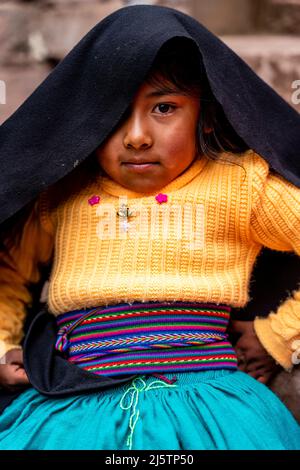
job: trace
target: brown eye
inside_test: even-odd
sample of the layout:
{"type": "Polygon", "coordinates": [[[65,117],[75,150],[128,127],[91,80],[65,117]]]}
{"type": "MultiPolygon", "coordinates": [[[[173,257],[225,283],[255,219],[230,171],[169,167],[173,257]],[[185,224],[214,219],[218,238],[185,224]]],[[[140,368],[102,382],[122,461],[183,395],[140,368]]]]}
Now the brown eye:
{"type": "Polygon", "coordinates": [[[169,111],[170,110],[170,106],[165,104],[161,104],[157,106],[159,107],[158,108],[160,112],[165,113],[169,111]]]}
{"type": "Polygon", "coordinates": [[[154,108],[157,109],[159,113],[164,114],[166,114],[170,112],[176,107],[169,104],[161,103],[154,108]]]}

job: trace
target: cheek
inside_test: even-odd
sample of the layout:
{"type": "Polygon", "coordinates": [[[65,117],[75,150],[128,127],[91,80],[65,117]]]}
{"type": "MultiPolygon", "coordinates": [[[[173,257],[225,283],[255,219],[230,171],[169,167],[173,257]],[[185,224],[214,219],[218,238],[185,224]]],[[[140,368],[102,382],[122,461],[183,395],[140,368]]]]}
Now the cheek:
{"type": "Polygon", "coordinates": [[[169,155],[184,154],[194,151],[196,143],[196,131],[195,127],[191,124],[190,126],[182,125],[178,126],[169,133],[165,134],[162,133],[162,140],[169,155]]]}
{"type": "Polygon", "coordinates": [[[117,152],[115,151],[117,150],[115,146],[114,142],[111,138],[110,140],[103,144],[96,152],[98,163],[105,169],[106,167],[110,167],[114,160],[115,160],[117,152]]]}

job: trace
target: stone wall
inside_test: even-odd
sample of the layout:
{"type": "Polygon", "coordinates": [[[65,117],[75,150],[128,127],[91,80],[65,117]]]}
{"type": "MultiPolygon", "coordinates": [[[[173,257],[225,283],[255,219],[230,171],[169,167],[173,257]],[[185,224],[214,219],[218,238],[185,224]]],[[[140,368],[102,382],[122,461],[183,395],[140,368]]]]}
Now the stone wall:
{"type": "Polygon", "coordinates": [[[140,3],[158,4],[175,7],[198,18],[202,23],[218,35],[241,56],[296,109],[300,110],[300,104],[291,101],[294,90],[291,85],[300,79],[300,0],[145,0],[141,1],[133,0],[0,0],[0,124],[20,105],[49,73],[52,69],[80,39],[88,31],[102,18],[122,6],[140,3]],[[4,85],[6,85],[6,92],[4,97],[4,85]]]}
{"type": "Polygon", "coordinates": [[[288,35],[265,35],[231,36],[227,35],[222,38],[225,42],[243,58],[256,72],[260,76],[270,85],[292,106],[300,112],[300,38],[296,38],[288,35]]]}
{"type": "Polygon", "coordinates": [[[122,1],[116,0],[103,1],[95,0],[33,0],[29,1],[15,0],[6,1],[0,0],[0,79],[6,83],[6,105],[0,104],[0,123],[13,112],[49,73],[57,62],[61,60],[80,39],[83,35],[91,29],[97,21],[122,6],[122,1]]]}
{"type": "Polygon", "coordinates": [[[258,20],[258,26],[265,31],[280,34],[284,33],[287,34],[300,34],[300,0],[262,0],[262,6],[258,20]]]}

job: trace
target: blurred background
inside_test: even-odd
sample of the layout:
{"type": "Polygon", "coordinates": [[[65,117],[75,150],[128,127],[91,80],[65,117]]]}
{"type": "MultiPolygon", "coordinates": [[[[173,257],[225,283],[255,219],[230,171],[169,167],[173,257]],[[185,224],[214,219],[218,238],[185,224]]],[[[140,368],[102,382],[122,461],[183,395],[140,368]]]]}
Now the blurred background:
{"type": "Polygon", "coordinates": [[[118,0],[0,0],[0,125],[24,101],[53,68],[82,37],[86,33],[99,21],[108,14],[124,6],[136,4],[156,4],[170,6],[190,14],[196,18],[217,35],[242,57],[267,82],[286,100],[300,112],[300,0],[152,0],[146,1],[118,0]],[[299,90],[298,99],[292,99],[295,95],[295,87],[299,90]]]}

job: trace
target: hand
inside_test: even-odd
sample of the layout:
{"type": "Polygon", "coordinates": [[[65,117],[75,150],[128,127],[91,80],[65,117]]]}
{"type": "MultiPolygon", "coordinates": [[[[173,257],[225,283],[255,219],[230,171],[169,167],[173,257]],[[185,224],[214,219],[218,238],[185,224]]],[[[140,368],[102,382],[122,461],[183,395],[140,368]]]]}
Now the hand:
{"type": "Polygon", "coordinates": [[[262,383],[267,384],[271,379],[281,368],[276,362],[268,353],[260,342],[255,332],[253,321],[231,321],[230,330],[234,334],[238,334],[239,336],[234,346],[238,360],[238,369],[248,374],[262,383]]]}
{"type": "Polygon", "coordinates": [[[3,356],[0,361],[0,386],[11,391],[16,391],[20,389],[29,385],[29,381],[23,365],[23,350],[15,348],[9,351],[3,356]]]}

